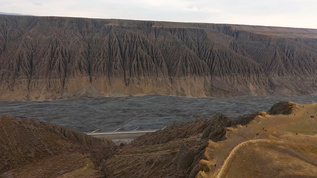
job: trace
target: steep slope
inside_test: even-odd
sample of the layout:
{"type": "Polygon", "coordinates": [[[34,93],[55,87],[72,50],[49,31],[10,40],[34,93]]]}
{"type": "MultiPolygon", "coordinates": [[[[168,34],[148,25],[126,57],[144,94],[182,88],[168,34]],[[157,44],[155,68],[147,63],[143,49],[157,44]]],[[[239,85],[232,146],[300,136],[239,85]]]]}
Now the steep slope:
{"type": "Polygon", "coordinates": [[[244,125],[248,123],[256,117],[257,114],[247,115],[234,120],[229,118],[222,114],[218,114],[209,119],[198,119],[190,122],[175,124],[157,132],[147,134],[136,139],[129,144],[119,148],[115,155],[109,159],[106,160],[102,166],[104,172],[111,177],[125,177],[128,175],[134,177],[196,177],[196,176],[200,169],[199,161],[204,158],[205,149],[208,145],[208,140],[220,141],[225,139],[226,131],[226,127],[234,127],[238,125],[244,125]]]}
{"type": "Polygon", "coordinates": [[[114,154],[116,147],[112,141],[96,139],[79,132],[60,126],[28,119],[18,119],[7,116],[0,116],[0,150],[1,154],[0,161],[0,177],[56,177],[61,176],[70,177],[103,177],[104,175],[98,168],[102,161],[110,157],[114,154]]]}
{"type": "Polygon", "coordinates": [[[315,92],[317,88],[316,80],[317,54],[317,30],[282,28],[208,24],[196,24],[140,21],[84,19],[74,18],[40,17],[6,16],[0,15],[0,82],[1,100],[27,99],[34,100],[54,99],[84,95],[95,96],[111,96],[157,94],[196,96],[228,96],[251,95],[284,94],[306,94],[315,92]]]}
{"type": "Polygon", "coordinates": [[[226,132],[225,127],[232,126],[239,124],[246,124],[257,115],[243,117],[234,121],[221,114],[219,114],[209,119],[199,119],[186,123],[177,124],[168,127],[160,131],[142,136],[138,138],[130,144],[117,147],[111,141],[91,137],[79,132],[74,131],[64,127],[29,119],[19,119],[8,116],[0,116],[0,177],[105,177],[125,177],[129,176],[140,177],[165,177],[168,175],[175,177],[195,177],[199,169],[199,162],[203,157],[204,149],[207,147],[208,139],[215,141],[223,140],[226,132]]]}

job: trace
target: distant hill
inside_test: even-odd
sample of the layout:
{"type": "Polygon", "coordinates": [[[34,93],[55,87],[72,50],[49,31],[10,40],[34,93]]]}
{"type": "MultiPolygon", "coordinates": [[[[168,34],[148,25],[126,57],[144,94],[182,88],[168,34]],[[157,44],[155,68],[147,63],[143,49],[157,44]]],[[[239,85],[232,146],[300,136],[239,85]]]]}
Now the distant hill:
{"type": "Polygon", "coordinates": [[[41,100],[85,96],[113,96],[159,94],[189,96],[219,96],[224,97],[248,95],[269,95],[278,94],[293,95],[310,94],[317,91],[317,29],[303,29],[234,25],[180,23],[145,21],[111,20],[72,18],[15,16],[0,15],[0,100],[41,100]]]}
{"type": "Polygon", "coordinates": [[[10,13],[0,12],[0,15],[10,15],[17,16],[21,16],[23,14],[15,13],[10,13]]]}

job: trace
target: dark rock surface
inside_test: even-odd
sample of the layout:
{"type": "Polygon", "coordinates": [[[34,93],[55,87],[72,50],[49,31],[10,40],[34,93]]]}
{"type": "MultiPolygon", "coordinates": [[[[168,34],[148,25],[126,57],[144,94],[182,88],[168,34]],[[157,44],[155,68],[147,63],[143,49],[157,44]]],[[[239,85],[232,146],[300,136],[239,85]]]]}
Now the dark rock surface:
{"type": "Polygon", "coordinates": [[[307,29],[229,25],[156,22],[143,21],[109,20],[69,18],[10,16],[0,15],[0,100],[41,100],[83,96],[111,96],[157,94],[196,96],[230,96],[284,94],[289,95],[314,93],[317,88],[316,74],[317,62],[317,30],[307,29]]]}
{"type": "Polygon", "coordinates": [[[286,101],[281,101],[283,102],[279,102],[275,104],[269,109],[267,113],[273,115],[283,114],[286,115],[291,114],[295,107],[295,103],[286,101]]]}

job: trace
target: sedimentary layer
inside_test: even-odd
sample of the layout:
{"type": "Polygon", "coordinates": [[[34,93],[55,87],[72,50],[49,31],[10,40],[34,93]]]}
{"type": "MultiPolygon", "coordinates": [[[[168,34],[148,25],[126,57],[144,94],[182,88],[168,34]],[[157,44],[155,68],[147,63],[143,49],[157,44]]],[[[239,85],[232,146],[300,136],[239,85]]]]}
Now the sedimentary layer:
{"type": "Polygon", "coordinates": [[[294,95],[315,93],[317,87],[316,71],[317,65],[317,30],[288,28],[233,25],[178,23],[146,21],[112,20],[48,17],[9,16],[0,15],[0,100],[43,100],[82,96],[113,96],[159,94],[189,96],[224,96],[261,95],[279,94],[294,95]]]}

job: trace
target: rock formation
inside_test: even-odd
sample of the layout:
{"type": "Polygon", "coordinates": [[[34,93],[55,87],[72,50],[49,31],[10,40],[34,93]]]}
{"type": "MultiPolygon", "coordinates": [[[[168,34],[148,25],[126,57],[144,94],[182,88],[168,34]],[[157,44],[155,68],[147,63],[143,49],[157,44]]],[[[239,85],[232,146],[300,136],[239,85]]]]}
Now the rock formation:
{"type": "Polygon", "coordinates": [[[316,76],[317,60],[317,30],[288,28],[229,25],[179,23],[140,21],[87,19],[73,18],[45,17],[10,16],[0,15],[0,100],[43,100],[82,96],[112,96],[158,94],[193,96],[230,96],[284,94],[288,95],[299,94],[307,94],[315,92],[317,88],[316,76]]]}

